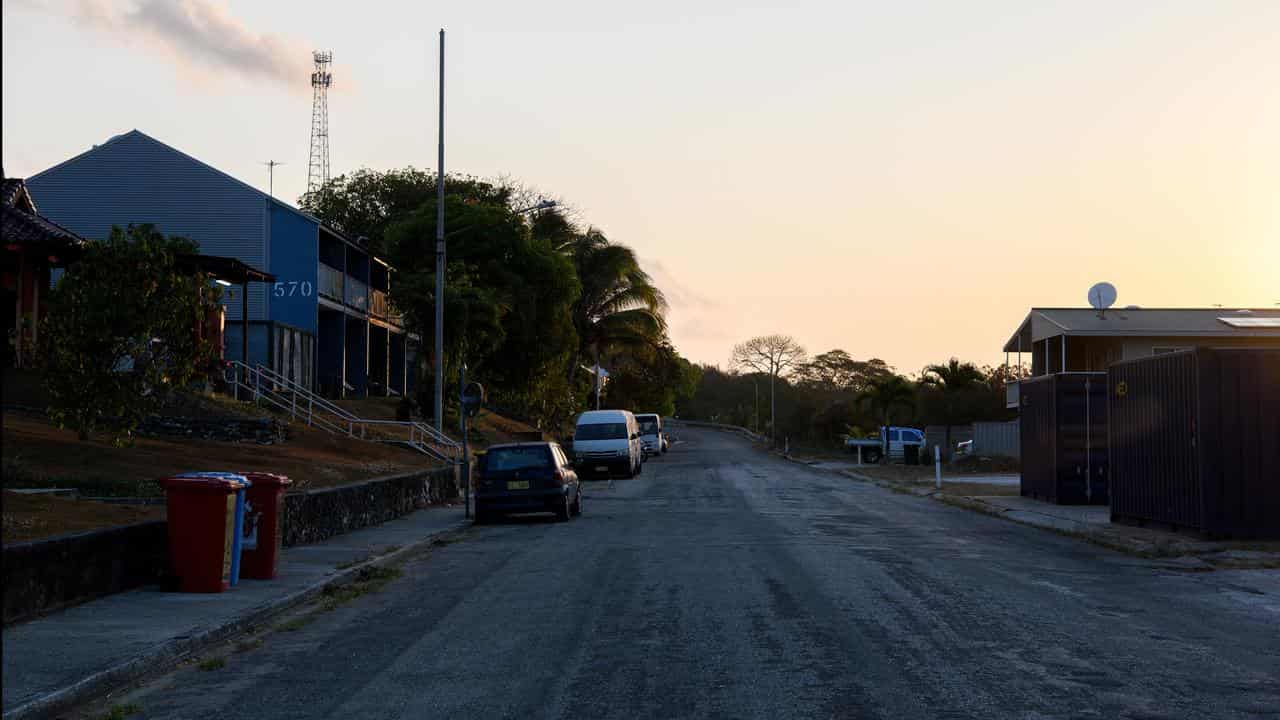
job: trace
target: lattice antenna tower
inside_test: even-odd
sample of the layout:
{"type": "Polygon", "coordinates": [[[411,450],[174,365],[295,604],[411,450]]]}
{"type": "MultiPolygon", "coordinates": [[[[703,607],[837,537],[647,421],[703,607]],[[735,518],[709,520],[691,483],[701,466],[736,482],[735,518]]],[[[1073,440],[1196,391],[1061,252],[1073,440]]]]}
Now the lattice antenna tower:
{"type": "Polygon", "coordinates": [[[310,79],[313,90],[313,103],[307,193],[312,193],[320,189],[330,178],[328,104],[328,91],[332,81],[331,65],[332,59],[332,51],[313,51],[314,69],[310,79]]]}

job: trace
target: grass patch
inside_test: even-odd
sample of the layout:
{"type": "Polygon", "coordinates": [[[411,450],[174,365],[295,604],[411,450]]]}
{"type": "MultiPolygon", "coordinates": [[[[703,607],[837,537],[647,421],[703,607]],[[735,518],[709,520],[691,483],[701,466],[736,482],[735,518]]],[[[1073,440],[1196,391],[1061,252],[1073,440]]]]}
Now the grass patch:
{"type": "Polygon", "coordinates": [[[259,648],[263,646],[264,640],[258,636],[254,638],[237,641],[234,646],[234,652],[239,653],[248,652],[259,648]]]}
{"type": "Polygon", "coordinates": [[[282,632],[294,632],[300,630],[316,618],[317,613],[313,611],[299,616],[283,622],[275,626],[275,630],[282,632]]]}
{"type": "Polygon", "coordinates": [[[330,611],[364,595],[379,591],[388,583],[402,575],[402,571],[395,567],[369,566],[360,569],[352,582],[339,585],[332,585],[325,588],[322,593],[321,610],[330,611]]]}
{"type": "Polygon", "coordinates": [[[113,705],[109,711],[100,717],[103,720],[121,720],[141,712],[142,708],[136,703],[121,704],[113,705]]]}
{"type": "Polygon", "coordinates": [[[197,666],[199,670],[206,672],[221,669],[226,665],[225,659],[221,657],[212,657],[201,661],[197,666]]]}

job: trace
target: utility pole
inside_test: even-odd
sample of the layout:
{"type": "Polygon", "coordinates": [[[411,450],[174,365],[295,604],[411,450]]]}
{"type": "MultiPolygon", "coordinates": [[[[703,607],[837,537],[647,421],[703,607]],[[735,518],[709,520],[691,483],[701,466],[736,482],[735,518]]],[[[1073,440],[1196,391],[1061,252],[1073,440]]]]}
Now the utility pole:
{"type": "Polygon", "coordinates": [[[443,334],[444,310],[444,283],[446,259],[445,252],[444,211],[444,164],[445,160],[444,131],[444,88],[445,32],[442,28],[439,32],[439,79],[437,189],[436,258],[434,373],[435,425],[437,431],[443,432],[444,365],[443,360],[444,347],[443,334]]]}

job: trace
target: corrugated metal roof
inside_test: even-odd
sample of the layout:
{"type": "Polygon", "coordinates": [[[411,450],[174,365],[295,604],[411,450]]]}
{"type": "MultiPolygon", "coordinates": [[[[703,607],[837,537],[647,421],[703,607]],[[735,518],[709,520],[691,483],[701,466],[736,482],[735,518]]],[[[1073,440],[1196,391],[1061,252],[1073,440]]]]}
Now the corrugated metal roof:
{"type": "MultiPolygon", "coordinates": [[[[269,268],[266,231],[268,200],[266,194],[137,130],[117,136],[86,152],[27,179],[27,185],[45,215],[86,238],[105,239],[113,226],[150,223],[165,234],[187,237],[199,243],[201,253],[236,258],[256,268],[269,268]]],[[[266,288],[259,283],[249,286],[249,313],[252,320],[266,319],[266,288]]],[[[234,316],[238,318],[238,299],[234,316]]]]}
{"type": "Polygon", "coordinates": [[[1030,351],[1032,343],[1054,336],[1095,336],[1128,337],[1154,336],[1169,337],[1280,337],[1280,328],[1258,327],[1238,327],[1224,322],[1223,318],[1280,318],[1280,309],[1188,308],[1112,308],[1104,312],[1083,308],[1033,308],[1004,346],[1004,352],[1030,351]]]}

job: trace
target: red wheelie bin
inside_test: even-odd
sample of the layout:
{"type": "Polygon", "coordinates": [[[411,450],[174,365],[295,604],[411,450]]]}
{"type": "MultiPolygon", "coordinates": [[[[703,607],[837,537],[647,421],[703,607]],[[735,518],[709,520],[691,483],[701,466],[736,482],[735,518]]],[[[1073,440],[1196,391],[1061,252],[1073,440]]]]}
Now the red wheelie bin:
{"type": "Polygon", "coordinates": [[[240,564],[240,577],[254,579],[272,579],[277,575],[283,533],[282,518],[285,492],[291,481],[287,476],[260,472],[242,472],[251,484],[246,493],[246,509],[241,542],[242,552],[240,564]]]}
{"type": "Polygon", "coordinates": [[[243,477],[231,474],[215,474],[211,473],[169,477],[159,481],[166,492],[170,564],[181,592],[204,593],[217,593],[228,589],[232,579],[233,554],[239,549],[236,535],[239,517],[237,495],[249,484],[243,477]]]}

